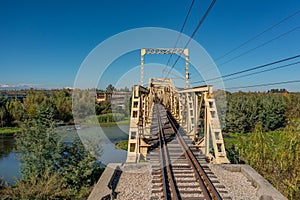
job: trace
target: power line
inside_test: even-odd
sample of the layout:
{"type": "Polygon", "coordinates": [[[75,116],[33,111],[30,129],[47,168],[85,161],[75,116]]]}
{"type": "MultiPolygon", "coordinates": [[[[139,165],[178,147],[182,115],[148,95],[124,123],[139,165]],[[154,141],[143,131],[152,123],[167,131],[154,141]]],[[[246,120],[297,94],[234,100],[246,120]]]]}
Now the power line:
{"type": "Polygon", "coordinates": [[[292,63],[276,67],[273,68],[260,71],[251,73],[250,74],[242,75],[237,77],[229,78],[224,80],[220,80],[213,83],[224,81],[222,82],[233,80],[240,78],[241,78],[254,75],[266,72],[272,71],[278,69],[280,69],[288,67],[295,65],[300,64],[300,62],[296,62],[292,63]]]}
{"type": "Polygon", "coordinates": [[[222,81],[227,81],[236,79],[245,77],[254,75],[266,72],[272,71],[278,69],[280,69],[288,67],[295,65],[300,64],[300,62],[296,62],[292,63],[276,67],[269,69],[264,70],[257,72],[255,72],[248,74],[240,76],[227,79],[226,79],[222,81]]]}
{"type": "MultiPolygon", "coordinates": [[[[177,45],[181,36],[187,21],[189,17],[191,11],[194,4],[195,0],[193,0],[190,6],[186,16],[184,22],[182,26],[179,34],[175,43],[174,47],[175,49],[177,45]]],[[[163,71],[162,70],[162,74],[166,69],[170,61],[172,56],[174,55],[172,54],[171,54],[163,71]]]]}
{"type": "Polygon", "coordinates": [[[228,55],[244,46],[252,41],[256,39],[265,33],[271,30],[277,26],[281,24],[289,19],[293,17],[299,13],[300,13],[300,10],[297,10],[297,11],[281,20],[278,22],[269,27],[263,31],[252,37],[236,47],[232,49],[226,53],[221,56],[218,57],[214,60],[217,61],[228,55]]]}
{"type": "MultiPolygon", "coordinates": [[[[210,5],[209,7],[203,16],[200,20],[197,26],[193,32],[191,36],[187,42],[184,48],[186,48],[188,46],[192,39],[195,35],[200,27],[203,23],[206,18],[213,7],[216,1],[217,0],[213,0],[210,5]]],[[[175,62],[170,69],[167,74],[166,77],[169,76],[170,73],[173,69],[177,63],[180,57],[181,56],[177,55],[177,60],[176,58],[175,62]]]]}
{"type": "Polygon", "coordinates": [[[221,76],[213,78],[203,81],[197,81],[191,83],[199,83],[209,81],[220,79],[236,75],[247,72],[262,68],[276,64],[290,60],[295,59],[299,57],[300,57],[300,54],[297,55],[292,57],[285,58],[280,60],[265,64],[254,67],[244,70],[236,72],[221,76]]]}
{"type": "Polygon", "coordinates": [[[269,83],[263,84],[251,85],[247,86],[233,87],[225,88],[228,89],[242,89],[246,88],[259,87],[266,86],[279,85],[284,84],[299,83],[300,81],[300,80],[294,80],[292,81],[285,81],[281,82],[269,83]]]}
{"type": "MultiPolygon", "coordinates": [[[[280,21],[274,24],[268,28],[254,36],[244,42],[238,46],[229,51],[223,55],[215,59],[215,61],[217,61],[225,57],[235,51],[239,49],[249,43],[262,35],[267,32],[271,30],[277,26],[288,20],[296,15],[300,13],[300,10],[297,10],[297,11],[286,17],[280,21]]],[[[279,35],[274,38],[259,45],[230,59],[220,64],[219,65],[219,66],[224,65],[232,61],[249,53],[272,42],[294,31],[300,28],[299,26],[279,35]]],[[[212,70],[213,69],[209,69],[205,71],[207,72],[212,70]]],[[[202,67],[208,66],[211,64],[207,64],[202,67]]]]}
{"type": "Polygon", "coordinates": [[[295,65],[300,64],[300,62],[296,62],[294,63],[289,64],[281,66],[280,66],[273,68],[265,70],[264,70],[257,72],[252,73],[240,76],[232,78],[226,79],[223,81],[227,81],[236,79],[249,76],[258,74],[271,71],[278,69],[279,69],[295,65]]]}
{"type": "Polygon", "coordinates": [[[298,26],[296,27],[273,38],[257,46],[242,53],[224,62],[220,64],[219,65],[219,66],[227,64],[232,61],[249,53],[270,43],[290,33],[295,31],[300,28],[300,26],[298,26]]]}

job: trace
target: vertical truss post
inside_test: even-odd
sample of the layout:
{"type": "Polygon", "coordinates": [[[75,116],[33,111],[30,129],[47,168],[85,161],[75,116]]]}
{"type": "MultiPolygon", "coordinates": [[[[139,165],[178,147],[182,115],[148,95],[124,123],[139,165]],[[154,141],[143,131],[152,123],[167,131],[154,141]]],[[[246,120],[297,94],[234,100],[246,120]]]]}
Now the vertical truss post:
{"type": "Polygon", "coordinates": [[[184,49],[183,54],[184,52],[185,58],[185,62],[186,60],[185,65],[185,78],[186,80],[185,79],[186,88],[188,88],[189,80],[188,82],[189,76],[188,68],[189,58],[188,53],[188,49],[184,49]]]}
{"type": "Polygon", "coordinates": [[[208,96],[207,98],[208,93],[206,92],[204,92],[204,100],[205,106],[204,113],[205,111],[204,118],[204,134],[205,150],[205,154],[207,155],[209,154],[210,144],[210,131],[209,124],[210,120],[209,109],[209,105],[207,100],[208,96]]]}
{"type": "Polygon", "coordinates": [[[194,140],[197,139],[195,138],[198,130],[199,112],[200,113],[198,109],[199,109],[198,101],[199,103],[198,97],[198,93],[195,93],[194,105],[195,109],[194,109],[195,111],[194,116],[195,118],[194,123],[193,136],[194,140]]]}
{"type": "Polygon", "coordinates": [[[141,77],[140,78],[140,82],[141,86],[144,86],[144,56],[146,53],[146,49],[141,49],[141,75],[140,73],[141,77]]]}
{"type": "Polygon", "coordinates": [[[126,162],[139,162],[140,158],[144,159],[146,155],[147,151],[147,146],[148,146],[143,140],[146,123],[145,123],[147,115],[148,115],[148,109],[147,104],[149,91],[148,89],[138,85],[135,85],[133,88],[132,97],[131,114],[129,131],[128,150],[126,162]]]}

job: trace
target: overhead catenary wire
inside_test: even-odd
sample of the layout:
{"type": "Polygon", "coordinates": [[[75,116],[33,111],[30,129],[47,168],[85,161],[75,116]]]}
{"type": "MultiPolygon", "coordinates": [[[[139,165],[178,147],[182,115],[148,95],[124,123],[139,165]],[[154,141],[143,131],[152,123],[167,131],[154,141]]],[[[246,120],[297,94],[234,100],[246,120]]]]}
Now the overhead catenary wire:
{"type": "MultiPolygon", "coordinates": [[[[174,47],[175,49],[183,32],[184,28],[186,24],[192,9],[195,2],[195,0],[192,0],[192,2],[187,13],[182,26],[180,30],[180,32],[175,43],[174,47]]],[[[173,55],[172,53],[169,57],[169,58],[165,67],[162,72],[163,73],[166,69],[169,64],[171,59],[173,55]]]]}
{"type": "Polygon", "coordinates": [[[232,89],[242,89],[247,88],[260,87],[267,86],[278,85],[287,84],[296,83],[300,83],[300,80],[293,80],[289,81],[285,81],[279,82],[270,83],[260,84],[252,85],[244,86],[230,87],[226,88],[227,90],[232,89]]]}
{"type": "Polygon", "coordinates": [[[245,70],[239,71],[232,73],[217,77],[213,78],[203,81],[198,81],[192,82],[192,84],[194,83],[198,83],[210,81],[221,79],[232,76],[240,74],[251,71],[263,68],[269,66],[273,65],[290,60],[292,60],[300,57],[300,54],[298,54],[298,55],[286,58],[272,62],[265,64],[250,68],[245,70]]]}
{"type": "MultiPolygon", "coordinates": [[[[202,17],[199,22],[197,26],[193,32],[189,39],[184,47],[185,48],[187,47],[199,29],[210,12],[214,5],[216,1],[217,0],[212,0],[212,1],[210,5],[203,16],[202,17]]],[[[177,55],[177,58],[172,66],[169,70],[166,76],[167,77],[168,77],[170,73],[173,69],[177,63],[180,57],[180,55],[177,55]]]]}

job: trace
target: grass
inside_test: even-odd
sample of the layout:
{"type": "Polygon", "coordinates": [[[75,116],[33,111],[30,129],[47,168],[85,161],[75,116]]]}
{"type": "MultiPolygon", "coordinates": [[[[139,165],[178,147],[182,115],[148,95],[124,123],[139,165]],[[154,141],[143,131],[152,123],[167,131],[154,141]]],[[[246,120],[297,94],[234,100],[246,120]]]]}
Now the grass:
{"type": "Polygon", "coordinates": [[[129,122],[129,119],[124,120],[115,122],[111,122],[99,123],[101,125],[109,125],[124,124],[129,124],[130,120],[129,122]]]}
{"type": "Polygon", "coordinates": [[[21,128],[17,127],[3,127],[1,128],[0,129],[0,135],[9,135],[21,132],[21,128]]]}
{"type": "Polygon", "coordinates": [[[119,149],[121,149],[127,151],[128,145],[128,140],[122,140],[122,141],[115,143],[115,147],[119,149]]]}
{"type": "Polygon", "coordinates": [[[129,124],[130,120],[131,119],[126,119],[118,121],[117,122],[113,121],[100,122],[97,120],[96,119],[94,116],[89,116],[85,118],[82,122],[82,124],[93,125],[99,125],[97,124],[104,125],[114,125],[129,124]]]}
{"type": "Polygon", "coordinates": [[[279,130],[264,132],[262,130],[255,132],[246,134],[234,133],[228,134],[224,136],[225,144],[228,158],[230,159],[231,163],[244,163],[248,164],[252,167],[284,195],[289,199],[299,199],[300,195],[299,182],[300,178],[299,167],[300,169],[299,154],[300,144],[298,124],[288,126],[283,130],[279,130]]]}

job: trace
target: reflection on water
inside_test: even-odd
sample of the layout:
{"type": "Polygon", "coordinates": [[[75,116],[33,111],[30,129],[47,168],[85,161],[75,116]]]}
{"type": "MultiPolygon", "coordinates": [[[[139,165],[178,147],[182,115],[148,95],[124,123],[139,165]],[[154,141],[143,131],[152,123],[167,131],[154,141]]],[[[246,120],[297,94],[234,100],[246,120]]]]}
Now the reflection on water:
{"type": "MultiPolygon", "coordinates": [[[[129,125],[125,124],[126,125],[110,125],[102,126],[101,129],[97,126],[82,126],[78,127],[72,126],[65,126],[57,128],[57,133],[61,135],[63,140],[67,142],[71,142],[74,138],[79,136],[89,150],[98,152],[98,156],[96,156],[101,163],[105,165],[111,162],[125,162],[127,154],[126,151],[121,150],[114,147],[114,143],[123,140],[128,139],[128,135],[129,125]]],[[[5,181],[11,184],[15,182],[15,177],[20,177],[20,171],[19,173],[20,163],[16,159],[16,155],[15,150],[16,146],[15,141],[13,136],[6,136],[2,135],[0,138],[0,177],[3,177],[5,181]]]]}
{"type": "Polygon", "coordinates": [[[12,184],[15,182],[16,178],[20,177],[19,169],[20,165],[18,161],[16,159],[15,146],[15,140],[13,135],[0,135],[0,177],[1,177],[10,184],[12,184]]]}
{"type": "Polygon", "coordinates": [[[1,161],[3,157],[7,157],[13,150],[15,146],[15,142],[14,137],[13,135],[0,135],[0,159],[1,161]]]}
{"type": "Polygon", "coordinates": [[[59,131],[65,141],[72,141],[73,138],[79,136],[81,140],[85,145],[85,147],[89,149],[96,157],[102,164],[106,165],[112,162],[125,162],[126,160],[127,152],[123,150],[117,149],[115,148],[114,144],[119,141],[123,140],[128,139],[128,135],[129,125],[109,125],[98,127],[100,126],[88,126],[84,125],[72,129],[67,129],[60,127],[63,131],[59,131]]]}

